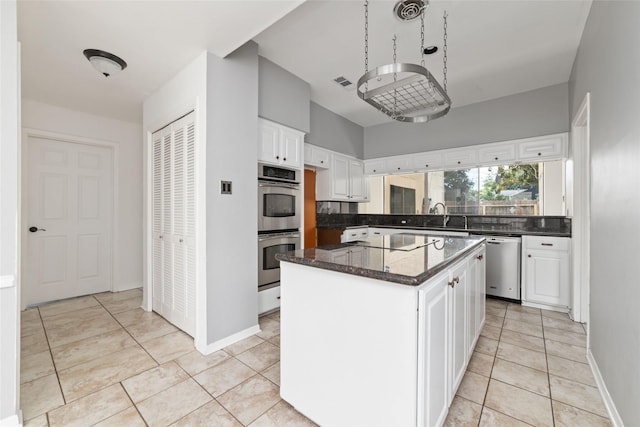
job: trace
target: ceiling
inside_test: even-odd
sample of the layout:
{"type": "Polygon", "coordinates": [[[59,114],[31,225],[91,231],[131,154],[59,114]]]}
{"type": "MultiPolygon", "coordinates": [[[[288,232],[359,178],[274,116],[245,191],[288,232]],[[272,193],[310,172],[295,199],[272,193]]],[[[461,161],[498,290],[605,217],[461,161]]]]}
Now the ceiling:
{"type": "Polygon", "coordinates": [[[70,1],[44,0],[18,0],[18,38],[21,44],[22,95],[27,98],[76,110],[128,121],[142,122],[142,101],[176,74],[206,49],[223,58],[301,4],[304,0],[161,1],[74,0],[70,1]],[[129,64],[125,71],[106,78],[96,71],[83,55],[83,50],[89,48],[104,50],[119,56],[129,64]]]}
{"type": "MultiPolygon", "coordinates": [[[[141,122],[142,101],[206,49],[222,58],[252,38],[260,45],[260,54],[310,83],[313,101],[363,126],[387,122],[387,118],[359,99],[354,90],[343,89],[331,80],[338,76],[344,76],[355,83],[364,71],[364,28],[363,1],[325,0],[136,1],[96,0],[92,1],[18,0],[18,35],[22,51],[22,93],[24,97],[72,109],[128,121],[141,122]],[[125,72],[106,78],[93,69],[81,52],[87,48],[103,49],[122,57],[129,64],[125,72]]],[[[426,15],[425,45],[442,45],[442,16],[445,9],[448,13],[448,87],[453,108],[568,81],[571,68],[592,0],[506,0],[432,0],[426,15]]],[[[370,0],[369,68],[392,62],[391,37],[398,35],[398,62],[419,63],[419,20],[404,24],[391,16],[395,1],[370,0]]],[[[442,49],[427,58],[427,68],[442,82],[442,54],[442,49]]]]}
{"type": "MultiPolygon", "coordinates": [[[[442,83],[443,12],[448,12],[448,92],[452,100],[453,108],[556,84],[567,82],[592,1],[560,1],[432,0],[425,16],[425,46],[436,45],[441,49],[426,59],[426,66],[442,83]]],[[[364,72],[364,1],[341,1],[309,0],[256,37],[262,55],[310,83],[313,101],[363,126],[369,126],[391,120],[358,98],[355,91],[356,82],[364,72]],[[355,84],[350,92],[331,80],[342,75],[355,84]]],[[[371,0],[369,7],[369,69],[392,62],[392,36],[397,33],[398,62],[420,63],[420,20],[401,22],[393,16],[394,0],[371,0]]]]}

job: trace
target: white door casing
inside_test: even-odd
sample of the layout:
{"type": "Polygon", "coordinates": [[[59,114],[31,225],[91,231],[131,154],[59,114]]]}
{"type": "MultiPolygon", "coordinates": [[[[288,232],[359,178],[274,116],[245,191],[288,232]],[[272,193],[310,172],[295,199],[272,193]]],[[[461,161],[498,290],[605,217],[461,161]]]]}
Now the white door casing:
{"type": "Polygon", "coordinates": [[[581,105],[572,122],[570,160],[572,164],[573,178],[573,188],[571,201],[568,205],[567,215],[572,216],[572,249],[573,265],[572,272],[573,278],[571,315],[574,321],[583,322],[589,322],[589,294],[590,272],[590,179],[590,93],[586,93],[581,105]]]}
{"type": "Polygon", "coordinates": [[[24,228],[37,227],[37,232],[22,231],[26,241],[23,266],[26,280],[25,306],[50,301],[111,290],[113,277],[113,259],[114,151],[111,147],[67,141],[62,137],[40,136],[28,134],[26,182],[26,220],[23,224],[24,228]]]}

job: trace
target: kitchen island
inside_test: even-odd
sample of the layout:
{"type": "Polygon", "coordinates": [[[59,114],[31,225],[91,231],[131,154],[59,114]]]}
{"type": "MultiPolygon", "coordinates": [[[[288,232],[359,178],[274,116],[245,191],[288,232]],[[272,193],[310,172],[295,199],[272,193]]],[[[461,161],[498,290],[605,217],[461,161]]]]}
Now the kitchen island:
{"type": "Polygon", "coordinates": [[[296,251],[278,255],[281,265],[281,396],[299,411],[322,426],[433,426],[442,424],[461,380],[484,322],[485,298],[484,238],[435,236],[401,233],[388,236],[379,236],[349,243],[296,251]]]}

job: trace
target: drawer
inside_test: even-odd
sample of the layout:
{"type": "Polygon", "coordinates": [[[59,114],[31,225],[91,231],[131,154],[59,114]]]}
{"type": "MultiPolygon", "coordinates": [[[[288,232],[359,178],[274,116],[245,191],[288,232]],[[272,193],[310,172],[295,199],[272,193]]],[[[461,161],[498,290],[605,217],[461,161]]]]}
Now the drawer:
{"type": "Polygon", "coordinates": [[[568,251],[570,250],[570,238],[558,237],[530,236],[523,236],[523,248],[527,249],[536,250],[568,251]]]}
{"type": "Polygon", "coordinates": [[[273,310],[280,307],[280,285],[263,291],[258,292],[258,309],[260,314],[273,310]]]}

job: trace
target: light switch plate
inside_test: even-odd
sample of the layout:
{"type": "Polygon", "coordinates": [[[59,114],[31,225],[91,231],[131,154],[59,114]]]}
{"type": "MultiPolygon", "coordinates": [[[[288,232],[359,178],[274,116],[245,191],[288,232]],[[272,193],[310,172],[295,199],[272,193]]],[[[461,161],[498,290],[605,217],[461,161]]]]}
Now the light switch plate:
{"type": "Polygon", "coordinates": [[[232,182],[230,181],[221,181],[221,194],[232,194],[232,182]]]}

